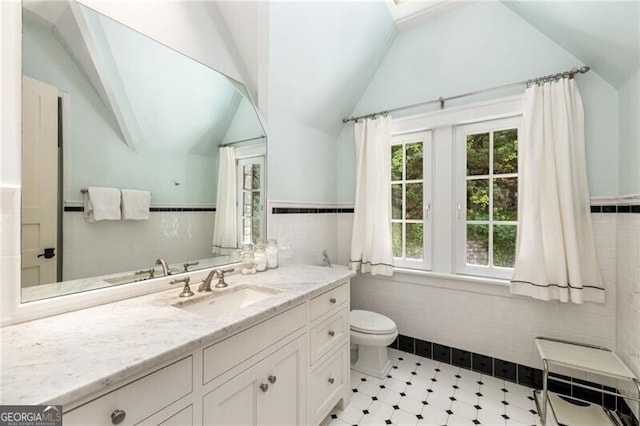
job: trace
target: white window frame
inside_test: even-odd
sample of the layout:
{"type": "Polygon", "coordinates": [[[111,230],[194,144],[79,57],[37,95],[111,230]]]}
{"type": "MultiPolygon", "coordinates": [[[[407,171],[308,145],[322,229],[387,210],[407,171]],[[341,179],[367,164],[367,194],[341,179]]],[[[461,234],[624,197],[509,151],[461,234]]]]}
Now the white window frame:
{"type": "MultiPolygon", "coordinates": [[[[432,240],[433,236],[432,227],[432,216],[431,211],[433,178],[432,131],[426,131],[392,135],[389,149],[394,146],[418,142],[422,142],[423,148],[423,172],[421,181],[423,185],[423,218],[421,222],[423,223],[423,259],[412,259],[404,257],[394,257],[394,266],[408,269],[431,270],[432,262],[432,240]]],[[[406,235],[405,229],[406,223],[419,223],[419,220],[412,220],[408,221],[405,219],[406,199],[406,191],[403,191],[403,204],[402,219],[391,219],[391,223],[403,223],[403,235],[406,235]]],[[[406,167],[403,167],[403,179],[399,181],[391,181],[391,183],[407,183],[418,182],[421,180],[406,180],[406,167]]],[[[405,249],[403,244],[403,255],[405,249]]],[[[391,185],[388,190],[391,192],[391,185]]]]}
{"type": "MultiPolygon", "coordinates": [[[[522,135],[521,116],[491,119],[470,124],[465,124],[454,127],[455,157],[455,185],[456,199],[455,212],[456,216],[454,253],[455,259],[455,272],[468,275],[506,279],[510,279],[513,274],[513,268],[492,266],[493,254],[493,225],[498,222],[507,225],[517,225],[517,221],[493,221],[493,149],[489,149],[489,158],[490,172],[487,176],[489,180],[489,220],[485,221],[489,226],[489,253],[489,265],[473,265],[466,262],[467,191],[466,156],[466,138],[468,134],[490,133],[491,148],[493,145],[493,132],[508,129],[517,129],[519,142],[522,135]]],[[[518,177],[518,172],[509,174],[497,174],[501,177],[518,177]]]]}

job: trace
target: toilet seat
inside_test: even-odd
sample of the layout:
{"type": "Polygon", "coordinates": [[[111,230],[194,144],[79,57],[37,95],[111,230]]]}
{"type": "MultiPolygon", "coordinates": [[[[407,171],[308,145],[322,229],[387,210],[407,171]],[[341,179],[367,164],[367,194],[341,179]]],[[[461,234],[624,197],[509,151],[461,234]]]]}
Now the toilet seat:
{"type": "Polygon", "coordinates": [[[363,310],[352,310],[350,314],[350,329],[360,333],[374,335],[386,335],[394,333],[397,331],[395,322],[386,316],[374,312],[363,310]]]}

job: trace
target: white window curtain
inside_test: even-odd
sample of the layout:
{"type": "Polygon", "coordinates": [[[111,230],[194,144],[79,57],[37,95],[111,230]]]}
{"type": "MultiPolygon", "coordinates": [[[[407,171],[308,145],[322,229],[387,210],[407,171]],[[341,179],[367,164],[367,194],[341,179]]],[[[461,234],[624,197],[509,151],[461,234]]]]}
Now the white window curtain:
{"type": "Polygon", "coordinates": [[[392,238],[391,227],[390,164],[390,137],[391,117],[380,117],[376,119],[367,119],[355,125],[356,160],[357,164],[356,179],[356,192],[353,227],[350,257],[350,267],[354,270],[359,270],[364,273],[369,272],[373,275],[377,274],[391,276],[393,272],[392,238]]]}
{"type": "Polygon", "coordinates": [[[235,149],[232,147],[220,147],[219,153],[218,186],[216,200],[216,209],[213,234],[213,248],[212,252],[216,254],[227,254],[237,247],[237,239],[236,188],[236,166],[235,149]]]}
{"type": "Polygon", "coordinates": [[[519,172],[518,231],[515,267],[511,287],[511,293],[529,296],[537,299],[576,303],[591,302],[604,302],[605,294],[596,256],[589,202],[584,141],[584,112],[579,92],[574,79],[563,79],[526,88],[523,121],[523,136],[519,146],[519,172]]]}

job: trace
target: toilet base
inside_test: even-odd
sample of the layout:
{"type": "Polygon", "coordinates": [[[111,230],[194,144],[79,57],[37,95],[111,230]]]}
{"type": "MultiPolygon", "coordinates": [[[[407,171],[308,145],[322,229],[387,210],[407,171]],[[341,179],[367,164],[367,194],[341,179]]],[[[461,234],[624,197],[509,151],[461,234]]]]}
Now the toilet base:
{"type": "Polygon", "coordinates": [[[353,369],[361,373],[382,379],[386,378],[392,366],[387,354],[387,347],[358,345],[358,360],[352,366],[353,369]]]}

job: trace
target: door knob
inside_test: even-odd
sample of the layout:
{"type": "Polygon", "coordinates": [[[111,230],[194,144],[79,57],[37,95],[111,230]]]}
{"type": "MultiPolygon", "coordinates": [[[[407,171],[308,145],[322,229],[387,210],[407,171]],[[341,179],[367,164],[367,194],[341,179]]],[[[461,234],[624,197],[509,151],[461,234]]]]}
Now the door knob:
{"type": "Polygon", "coordinates": [[[49,259],[54,257],[55,255],[54,250],[55,252],[55,248],[45,248],[43,253],[42,253],[37,256],[38,258],[43,257],[46,259],[49,259]]]}

